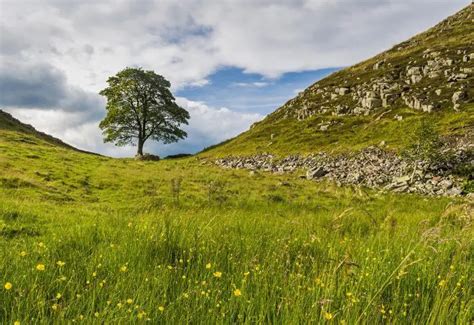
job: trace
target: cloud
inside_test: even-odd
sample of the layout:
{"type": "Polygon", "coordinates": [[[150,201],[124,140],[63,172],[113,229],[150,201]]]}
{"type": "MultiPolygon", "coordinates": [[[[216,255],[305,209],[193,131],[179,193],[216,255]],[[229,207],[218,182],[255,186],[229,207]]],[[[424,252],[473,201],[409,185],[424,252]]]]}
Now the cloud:
{"type": "Polygon", "coordinates": [[[243,82],[237,82],[233,84],[235,85],[233,86],[242,87],[251,87],[260,88],[265,87],[271,84],[268,82],[253,82],[249,83],[243,82]]]}
{"type": "Polygon", "coordinates": [[[69,85],[64,73],[47,63],[35,64],[28,64],[13,62],[7,62],[9,63],[0,65],[0,105],[6,107],[29,108],[45,109],[49,110],[53,109],[72,112],[80,112],[84,119],[97,119],[102,113],[105,102],[99,95],[85,91],[78,87],[69,85]]]}
{"type": "MultiPolygon", "coordinates": [[[[284,73],[350,65],[379,52],[433,25],[450,14],[469,4],[468,0],[266,0],[181,0],[105,0],[101,1],[59,0],[27,1],[0,0],[0,105],[22,114],[32,124],[45,125],[45,132],[52,128],[51,123],[59,123],[55,134],[86,149],[119,155],[123,152],[101,144],[100,130],[95,129],[104,112],[104,101],[97,93],[106,86],[107,78],[127,66],[139,66],[156,71],[171,81],[174,92],[191,87],[209,86],[209,76],[225,67],[233,67],[260,75],[262,81],[235,80],[237,86],[253,89],[267,89],[284,73]],[[72,118],[76,124],[60,124],[72,118]],[[85,134],[95,140],[84,140],[85,134]],[[46,115],[50,123],[44,123],[46,115]]],[[[205,103],[189,102],[189,110],[195,112],[189,128],[190,138],[179,147],[168,147],[178,151],[194,150],[213,141],[217,142],[244,128],[270,108],[253,105],[241,110],[251,110],[255,113],[236,113],[230,110],[210,107],[205,103]]]]}
{"type": "MultiPolygon", "coordinates": [[[[188,132],[188,138],[178,143],[165,145],[148,141],[145,147],[145,151],[159,154],[163,156],[180,153],[194,153],[208,146],[235,136],[244,131],[253,123],[263,118],[263,115],[256,113],[238,113],[225,108],[213,108],[201,103],[188,100],[184,98],[177,98],[177,103],[189,111],[191,118],[191,123],[182,127],[188,132]]],[[[115,157],[133,156],[137,149],[133,146],[117,147],[110,143],[103,143],[103,138],[97,121],[84,121],[81,112],[36,109],[14,108],[7,108],[8,112],[25,123],[32,124],[35,128],[59,138],[80,149],[96,152],[115,157]]]]}
{"type": "Polygon", "coordinates": [[[238,1],[228,0],[214,1],[196,0],[88,1],[45,0],[40,2],[28,1],[3,1],[1,49],[29,60],[46,62],[66,72],[68,80],[73,84],[95,91],[104,87],[106,78],[126,66],[144,66],[166,76],[176,88],[201,82],[222,66],[234,66],[275,79],[285,72],[309,70],[353,64],[435,24],[441,19],[467,5],[467,0],[434,1],[430,0],[245,0],[238,1]]]}

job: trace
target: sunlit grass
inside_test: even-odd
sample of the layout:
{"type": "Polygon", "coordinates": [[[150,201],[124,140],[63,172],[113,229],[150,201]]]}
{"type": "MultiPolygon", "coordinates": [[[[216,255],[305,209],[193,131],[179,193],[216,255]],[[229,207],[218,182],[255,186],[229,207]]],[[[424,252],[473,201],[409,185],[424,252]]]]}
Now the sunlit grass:
{"type": "Polygon", "coordinates": [[[308,182],[293,175],[250,174],[245,171],[222,170],[192,158],[154,163],[110,159],[85,155],[54,147],[17,133],[0,131],[0,257],[0,324],[61,323],[187,323],[358,323],[469,323],[474,316],[473,283],[472,205],[457,199],[432,198],[376,192],[360,188],[338,187],[333,184],[308,182]]]}

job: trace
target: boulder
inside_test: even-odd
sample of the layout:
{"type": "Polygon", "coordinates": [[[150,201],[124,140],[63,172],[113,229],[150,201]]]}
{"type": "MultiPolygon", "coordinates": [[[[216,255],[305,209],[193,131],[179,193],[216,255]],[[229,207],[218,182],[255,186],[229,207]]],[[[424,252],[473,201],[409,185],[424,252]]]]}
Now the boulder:
{"type": "Polygon", "coordinates": [[[323,167],[317,167],[313,169],[307,171],[306,178],[312,180],[310,179],[319,178],[325,176],[329,172],[323,167]]]}
{"type": "Polygon", "coordinates": [[[159,161],[160,159],[160,157],[156,155],[146,153],[142,155],[138,154],[135,157],[136,160],[147,161],[159,161]]]}
{"type": "Polygon", "coordinates": [[[453,104],[457,104],[466,100],[467,100],[468,97],[466,92],[464,90],[460,90],[453,93],[452,100],[453,104]]]}
{"type": "Polygon", "coordinates": [[[337,89],[337,93],[341,96],[348,94],[350,91],[350,89],[346,87],[341,87],[337,89]]]}

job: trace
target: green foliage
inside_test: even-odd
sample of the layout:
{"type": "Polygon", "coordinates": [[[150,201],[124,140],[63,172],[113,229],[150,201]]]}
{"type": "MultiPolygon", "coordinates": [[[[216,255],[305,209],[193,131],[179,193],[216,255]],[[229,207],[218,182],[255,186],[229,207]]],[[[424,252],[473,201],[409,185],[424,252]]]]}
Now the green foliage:
{"type": "Polygon", "coordinates": [[[181,124],[188,124],[189,113],[175,103],[175,99],[169,89],[171,84],[163,77],[152,71],[145,71],[140,68],[126,68],[108,79],[108,87],[99,93],[107,98],[107,115],[99,125],[105,135],[104,142],[113,142],[119,146],[130,144],[138,144],[138,155],[143,155],[143,145],[149,139],[166,143],[175,142],[186,137],[187,133],[180,128],[181,124]]]}
{"type": "Polygon", "coordinates": [[[443,160],[443,157],[441,151],[442,142],[439,133],[436,131],[434,123],[426,120],[422,120],[420,126],[416,130],[413,135],[414,143],[410,146],[407,149],[404,153],[404,156],[414,161],[419,160],[426,161],[432,163],[443,160]]]}
{"type": "Polygon", "coordinates": [[[33,136],[0,130],[0,179],[5,180],[0,187],[0,260],[0,324],[47,323],[124,324],[148,322],[155,324],[276,323],[322,323],[332,316],[332,322],[359,323],[465,324],[474,317],[474,289],[469,281],[474,278],[472,207],[460,199],[434,198],[380,192],[306,181],[295,175],[250,174],[242,170],[226,170],[203,164],[195,159],[164,160],[159,163],[92,156],[54,146],[33,136]],[[10,290],[3,288],[7,282],[13,284],[10,290]],[[31,153],[42,159],[28,159],[31,153]],[[39,264],[45,265],[44,271],[36,269],[39,264]],[[19,137],[29,141],[18,143],[19,137]]]}
{"type": "Polygon", "coordinates": [[[466,193],[474,193],[474,179],[466,179],[463,184],[463,192],[466,193]]]}

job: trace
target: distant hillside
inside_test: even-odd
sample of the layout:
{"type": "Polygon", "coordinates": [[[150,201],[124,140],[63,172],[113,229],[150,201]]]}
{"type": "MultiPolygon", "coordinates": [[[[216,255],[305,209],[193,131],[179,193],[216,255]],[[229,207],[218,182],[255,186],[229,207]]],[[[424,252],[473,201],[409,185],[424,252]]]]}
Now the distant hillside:
{"type": "Polygon", "coordinates": [[[337,152],[353,151],[383,142],[390,148],[396,150],[407,146],[411,140],[411,135],[421,120],[432,120],[442,135],[464,136],[474,129],[474,3],[434,27],[368,60],[335,73],[312,85],[261,121],[253,125],[250,130],[231,140],[211,148],[205,154],[218,156],[235,155],[249,155],[265,152],[281,155],[310,153],[318,151],[337,152]]]}
{"type": "Polygon", "coordinates": [[[31,135],[42,140],[52,145],[58,146],[69,149],[84,153],[92,154],[99,155],[97,154],[78,149],[66,143],[59,139],[45,133],[36,130],[33,126],[23,123],[8,113],[0,109],[0,130],[13,131],[26,134],[31,135]]]}

